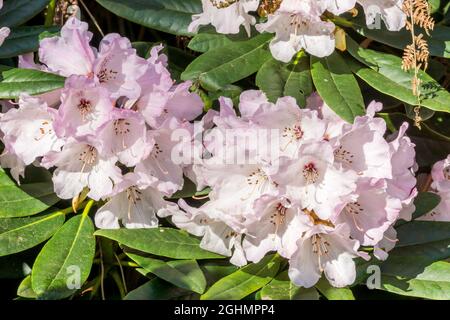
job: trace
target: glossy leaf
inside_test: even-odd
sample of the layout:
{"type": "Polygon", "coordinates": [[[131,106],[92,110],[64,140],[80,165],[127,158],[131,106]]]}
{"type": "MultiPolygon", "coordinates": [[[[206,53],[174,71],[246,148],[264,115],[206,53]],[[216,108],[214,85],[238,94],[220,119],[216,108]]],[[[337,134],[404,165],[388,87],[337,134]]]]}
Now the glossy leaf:
{"type": "Polygon", "coordinates": [[[271,281],[278,271],[282,259],[276,255],[268,255],[257,264],[250,264],[227,276],[221,279],[211,286],[207,292],[201,296],[201,300],[238,300],[242,299],[261,288],[271,281]]]}
{"type": "Polygon", "coordinates": [[[293,284],[290,280],[287,271],[285,271],[272,280],[269,284],[262,288],[261,293],[261,300],[319,300],[319,294],[315,288],[305,288],[299,287],[293,284]]]}
{"type": "MultiPolygon", "coordinates": [[[[411,87],[411,82],[413,75],[412,71],[406,72],[401,69],[401,58],[396,56],[360,47],[356,42],[347,37],[347,48],[350,54],[360,62],[368,66],[370,69],[359,66],[353,62],[351,65],[353,72],[370,85],[381,92],[396,98],[411,105],[417,105],[417,98],[413,95],[411,87]]],[[[425,107],[435,111],[450,112],[450,93],[446,90],[433,78],[423,71],[419,71],[419,77],[422,83],[421,87],[422,95],[421,104],[425,107]]]]}
{"type": "Polygon", "coordinates": [[[364,101],[360,89],[356,80],[350,69],[343,58],[335,51],[331,56],[321,59],[315,57],[311,57],[311,73],[314,84],[320,95],[330,108],[343,119],[348,122],[353,123],[354,118],[365,113],[364,101]]]}
{"type": "Polygon", "coordinates": [[[0,12],[0,18],[1,26],[14,27],[22,24],[29,20],[33,17],[39,13],[44,10],[44,9],[51,0],[8,0],[4,1],[4,5],[0,12]]]}
{"type": "Polygon", "coordinates": [[[195,260],[174,260],[165,262],[161,260],[145,257],[130,253],[126,253],[129,257],[148,272],[152,273],[158,277],[177,286],[178,287],[202,294],[204,292],[206,285],[206,280],[202,271],[195,260]]]}
{"type": "Polygon", "coordinates": [[[25,26],[23,27],[19,27],[12,29],[11,33],[0,48],[0,58],[5,58],[14,57],[23,54],[31,52],[37,51],[39,44],[39,37],[41,33],[46,32],[56,32],[60,29],[57,27],[29,26],[25,26]]]}
{"type": "Polygon", "coordinates": [[[11,99],[18,98],[21,93],[27,93],[31,95],[39,94],[55,90],[63,87],[65,82],[65,78],[58,75],[30,69],[13,69],[2,72],[2,80],[0,83],[0,99],[11,99]]]}
{"type": "Polygon", "coordinates": [[[61,226],[64,222],[64,214],[60,211],[51,213],[41,214],[36,216],[23,218],[8,218],[0,219],[0,256],[3,256],[20,252],[33,247],[43,242],[52,236],[61,226]]]}
{"type": "Polygon", "coordinates": [[[6,186],[0,185],[0,218],[17,217],[30,216],[42,212],[58,202],[59,200],[54,193],[52,183],[43,182],[45,183],[38,183],[26,184],[19,186],[14,185],[6,186]]]}
{"type": "MultiPolygon", "coordinates": [[[[411,33],[405,29],[398,31],[388,31],[383,24],[380,29],[372,29],[367,28],[366,24],[361,21],[356,21],[358,22],[353,24],[354,29],[362,35],[379,42],[402,50],[411,43],[411,33]]],[[[450,58],[450,39],[448,35],[450,34],[450,27],[436,25],[434,29],[428,37],[422,29],[418,28],[417,32],[422,32],[429,46],[429,51],[431,56],[436,56],[450,58]]]]}
{"type": "Polygon", "coordinates": [[[425,298],[429,299],[446,300],[450,299],[450,262],[439,261],[441,262],[436,262],[425,268],[422,272],[412,279],[407,279],[397,276],[382,275],[381,281],[383,290],[402,295],[425,298]]]}
{"type": "Polygon", "coordinates": [[[94,226],[90,218],[84,215],[77,215],[70,219],[45,245],[37,257],[32,269],[32,288],[41,299],[59,299],[68,297],[78,290],[76,288],[76,283],[83,284],[89,275],[95,252],[95,247],[94,226]],[[68,284],[74,285],[70,288],[68,284]]]}
{"type": "Polygon", "coordinates": [[[271,54],[267,49],[268,44],[272,37],[270,34],[261,34],[249,40],[236,42],[227,46],[226,50],[219,48],[211,50],[200,56],[191,63],[182,74],[181,80],[198,80],[206,90],[216,91],[226,86],[249,76],[256,72],[265,62],[271,58],[271,54]]]}
{"type": "Polygon", "coordinates": [[[399,242],[395,245],[398,247],[408,246],[422,244],[430,242],[445,240],[450,240],[450,222],[421,221],[413,221],[413,222],[405,224],[397,228],[397,235],[399,242]]]}
{"type": "Polygon", "coordinates": [[[290,96],[296,99],[299,106],[304,107],[306,106],[306,97],[310,95],[313,89],[311,76],[309,68],[309,58],[306,56],[299,56],[292,64],[286,64],[273,59],[268,60],[261,68],[257,74],[256,79],[256,83],[261,90],[267,95],[270,101],[275,102],[279,98],[285,96],[290,96]]]}
{"type": "Polygon", "coordinates": [[[154,228],[150,229],[125,229],[109,230],[105,229],[96,231],[96,235],[108,238],[114,240],[127,247],[152,254],[177,259],[209,259],[222,258],[222,256],[204,250],[199,247],[200,241],[196,238],[182,231],[170,228],[154,228]]]}
{"type": "Polygon", "coordinates": [[[338,288],[332,287],[329,283],[327,279],[322,278],[315,286],[320,293],[325,296],[326,299],[331,300],[355,300],[355,298],[351,289],[347,288],[338,288]]]}
{"type": "Polygon", "coordinates": [[[200,0],[182,0],[184,1],[175,0],[97,0],[98,3],[108,10],[121,17],[146,27],[177,35],[191,35],[187,29],[192,20],[192,15],[201,12],[202,9],[200,0]]]}
{"type": "Polygon", "coordinates": [[[184,289],[179,288],[174,286],[167,282],[158,278],[155,278],[135,289],[131,291],[125,296],[124,300],[167,300],[177,298],[185,295],[190,293],[184,289]]]}
{"type": "Polygon", "coordinates": [[[31,286],[31,275],[29,275],[23,279],[19,286],[17,290],[17,295],[20,297],[30,299],[36,299],[37,297],[36,293],[33,290],[31,286]]]}

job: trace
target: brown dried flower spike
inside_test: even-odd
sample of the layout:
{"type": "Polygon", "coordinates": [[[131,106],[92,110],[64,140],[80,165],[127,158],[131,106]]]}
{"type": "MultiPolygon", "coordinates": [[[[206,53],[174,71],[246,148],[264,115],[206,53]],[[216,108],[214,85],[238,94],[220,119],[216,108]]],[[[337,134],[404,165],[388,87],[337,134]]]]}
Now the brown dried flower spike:
{"type": "Polygon", "coordinates": [[[428,36],[434,27],[434,21],[430,14],[429,6],[427,0],[405,0],[403,3],[403,10],[407,17],[406,25],[406,29],[411,32],[412,43],[405,47],[402,60],[402,69],[405,71],[414,70],[414,75],[411,82],[413,94],[417,97],[417,105],[414,109],[415,115],[415,125],[420,129],[420,123],[422,120],[420,116],[420,97],[421,93],[420,89],[421,85],[421,79],[418,77],[420,68],[426,70],[428,66],[429,53],[428,44],[422,33],[416,35],[415,26],[423,28],[428,36]]]}

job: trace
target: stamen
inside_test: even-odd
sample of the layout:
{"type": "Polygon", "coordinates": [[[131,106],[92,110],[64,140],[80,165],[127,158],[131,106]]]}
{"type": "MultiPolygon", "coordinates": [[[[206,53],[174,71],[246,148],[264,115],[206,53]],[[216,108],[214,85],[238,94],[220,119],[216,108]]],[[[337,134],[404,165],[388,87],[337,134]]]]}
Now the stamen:
{"type": "Polygon", "coordinates": [[[80,112],[82,117],[82,121],[85,122],[87,119],[87,115],[92,112],[93,107],[90,101],[84,98],[81,98],[77,107],[80,112]]]}
{"type": "Polygon", "coordinates": [[[311,163],[305,164],[303,169],[302,172],[303,176],[308,184],[314,183],[317,182],[317,181],[319,177],[319,173],[314,163],[310,162],[311,163]]]}

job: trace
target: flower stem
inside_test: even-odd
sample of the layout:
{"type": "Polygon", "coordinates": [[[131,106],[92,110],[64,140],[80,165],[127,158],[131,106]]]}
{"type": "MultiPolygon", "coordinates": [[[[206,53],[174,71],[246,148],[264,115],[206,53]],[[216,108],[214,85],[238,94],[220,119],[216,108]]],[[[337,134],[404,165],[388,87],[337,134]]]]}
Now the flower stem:
{"type": "Polygon", "coordinates": [[[47,7],[46,11],[45,24],[44,22],[45,27],[49,27],[53,25],[56,8],[56,0],[51,0],[47,7]]]}

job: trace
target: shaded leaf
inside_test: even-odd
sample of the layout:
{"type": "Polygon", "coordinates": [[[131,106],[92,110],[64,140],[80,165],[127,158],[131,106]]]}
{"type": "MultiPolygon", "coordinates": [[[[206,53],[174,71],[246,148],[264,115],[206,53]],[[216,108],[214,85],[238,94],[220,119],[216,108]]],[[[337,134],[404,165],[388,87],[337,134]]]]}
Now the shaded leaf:
{"type": "Polygon", "coordinates": [[[126,253],[129,257],[148,272],[152,273],[158,277],[179,287],[185,289],[199,293],[203,293],[206,286],[206,280],[202,271],[195,260],[174,260],[165,262],[161,260],[145,257],[130,253],[126,253]]]}

